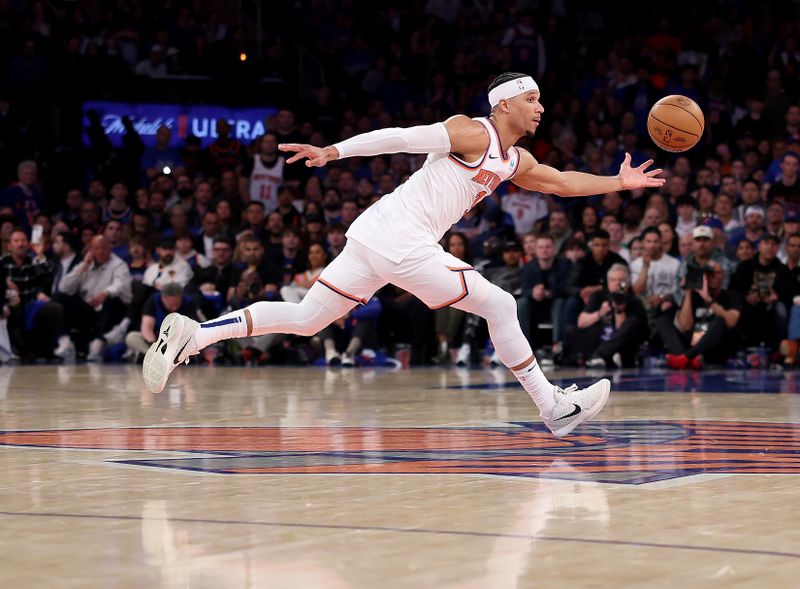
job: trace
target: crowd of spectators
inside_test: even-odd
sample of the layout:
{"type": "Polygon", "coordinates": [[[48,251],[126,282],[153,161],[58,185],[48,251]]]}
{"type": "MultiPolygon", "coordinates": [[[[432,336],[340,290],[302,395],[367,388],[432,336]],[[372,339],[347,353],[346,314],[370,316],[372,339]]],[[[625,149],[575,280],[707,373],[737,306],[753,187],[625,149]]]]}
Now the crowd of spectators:
{"type": "MultiPolygon", "coordinates": [[[[66,131],[57,150],[22,113],[31,114],[22,101],[40,81],[96,76],[91,63],[115,64],[128,76],[155,77],[163,70],[214,73],[215,58],[244,49],[251,40],[220,11],[172,2],[159,20],[140,2],[129,0],[94,13],[56,9],[48,2],[0,3],[0,30],[15,30],[0,45],[9,65],[0,75],[0,160],[16,175],[0,196],[0,286],[12,352],[23,359],[137,360],[154,339],[163,316],[176,310],[204,321],[260,300],[300,300],[325,266],[343,250],[347,228],[363,210],[422,166],[425,157],[402,154],[341,160],[320,169],[286,164],[276,145],[284,141],[323,145],[376,128],[431,123],[457,113],[487,115],[486,86],[501,71],[527,71],[539,81],[545,112],[537,137],[520,142],[541,162],[562,169],[614,175],[627,151],[636,165],[653,156],[667,181],[663,188],[568,199],[522,190],[508,183],[463,216],[441,245],[517,298],[520,324],[543,363],[613,367],[663,361],[673,369],[702,368],[704,363],[761,365],[769,361],[795,365],[800,337],[800,20],[797,6],[780,2],[699,4],[686,16],[657,5],[619,11],[590,2],[461,2],[383,3],[300,2],[283,20],[324,66],[329,84],[280,105],[258,141],[239,141],[227,121],[216,121],[216,139],[205,146],[191,135],[180,149],[169,148],[172,130],[162,126],[153,147],[145,147],[130,124],[122,147],[113,148],[90,112],[86,146],[71,145],[66,131]],[[644,122],[652,102],[669,93],[694,98],[706,114],[706,130],[699,145],[683,155],[660,152],[648,138],[644,122]],[[62,156],[70,148],[77,155],[67,171],[62,156]]],[[[450,308],[432,311],[410,294],[388,285],[367,303],[314,337],[260,336],[210,349],[202,357],[207,362],[358,364],[411,346],[411,362],[468,365],[496,362],[482,321],[450,308]]]]}

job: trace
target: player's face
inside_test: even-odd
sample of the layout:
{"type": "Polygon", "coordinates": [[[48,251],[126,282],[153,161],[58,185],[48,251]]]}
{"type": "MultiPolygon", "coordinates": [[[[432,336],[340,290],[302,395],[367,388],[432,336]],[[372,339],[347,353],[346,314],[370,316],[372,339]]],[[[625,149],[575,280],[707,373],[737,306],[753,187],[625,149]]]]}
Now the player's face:
{"type": "Polygon", "coordinates": [[[544,108],[540,101],[540,93],[536,91],[531,91],[511,99],[510,103],[513,101],[512,111],[515,115],[515,121],[527,136],[533,136],[539,126],[544,108]]]}

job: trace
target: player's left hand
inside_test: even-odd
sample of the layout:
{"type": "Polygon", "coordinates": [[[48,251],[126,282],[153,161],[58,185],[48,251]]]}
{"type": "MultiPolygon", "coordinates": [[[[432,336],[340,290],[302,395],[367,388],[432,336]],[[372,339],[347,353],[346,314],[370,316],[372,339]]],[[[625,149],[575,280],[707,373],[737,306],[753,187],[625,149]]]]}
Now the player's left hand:
{"type": "Polygon", "coordinates": [[[636,168],[631,168],[631,155],[627,152],[620,168],[619,175],[623,184],[623,189],[628,190],[643,188],[660,187],[665,183],[665,179],[655,177],[662,173],[663,169],[656,169],[649,171],[644,171],[654,163],[653,159],[648,160],[636,168]]]}
{"type": "Polygon", "coordinates": [[[322,148],[306,144],[296,144],[289,143],[278,145],[278,149],[283,152],[297,152],[286,160],[287,165],[307,157],[306,167],[319,167],[323,166],[328,162],[339,158],[339,152],[332,146],[322,148]]]}

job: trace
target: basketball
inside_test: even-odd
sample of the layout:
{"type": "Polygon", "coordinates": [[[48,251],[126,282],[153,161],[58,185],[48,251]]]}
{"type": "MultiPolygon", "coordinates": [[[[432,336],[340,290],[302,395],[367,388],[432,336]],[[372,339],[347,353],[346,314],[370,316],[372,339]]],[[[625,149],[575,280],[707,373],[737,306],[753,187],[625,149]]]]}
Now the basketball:
{"type": "Polygon", "coordinates": [[[656,145],[665,151],[674,152],[683,152],[695,146],[702,135],[704,128],[704,115],[699,106],[690,98],[680,95],[671,95],[663,98],[654,104],[648,115],[647,124],[648,133],[656,145]]]}

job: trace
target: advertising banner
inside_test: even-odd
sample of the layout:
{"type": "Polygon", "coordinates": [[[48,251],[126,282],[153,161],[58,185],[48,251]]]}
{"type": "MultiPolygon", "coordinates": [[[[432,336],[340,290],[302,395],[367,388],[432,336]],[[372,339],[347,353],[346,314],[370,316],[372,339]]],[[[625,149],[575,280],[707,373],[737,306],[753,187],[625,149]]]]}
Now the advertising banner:
{"type": "MultiPolygon", "coordinates": [[[[170,146],[177,148],[183,146],[186,138],[190,135],[198,136],[205,147],[216,139],[215,123],[216,119],[225,119],[231,124],[233,136],[247,145],[265,132],[265,120],[278,112],[276,107],[255,107],[237,108],[213,105],[192,105],[103,102],[87,101],[83,106],[84,129],[89,125],[87,113],[91,108],[98,113],[101,123],[113,145],[120,146],[125,132],[122,117],[128,115],[146,147],[154,145],[156,131],[163,124],[172,130],[170,146]]],[[[88,145],[88,136],[84,131],[84,143],[88,145]]]]}

